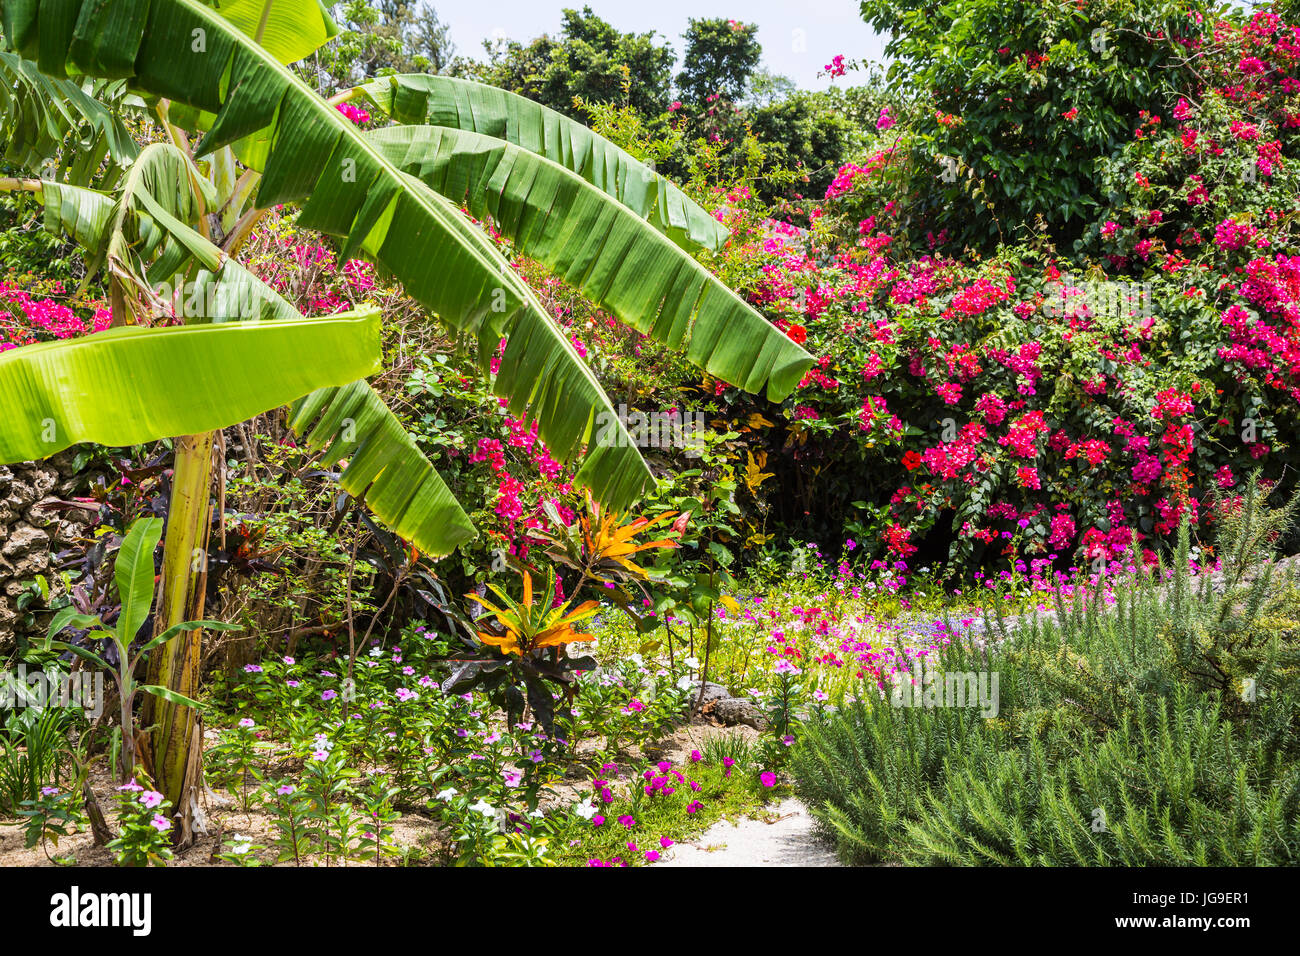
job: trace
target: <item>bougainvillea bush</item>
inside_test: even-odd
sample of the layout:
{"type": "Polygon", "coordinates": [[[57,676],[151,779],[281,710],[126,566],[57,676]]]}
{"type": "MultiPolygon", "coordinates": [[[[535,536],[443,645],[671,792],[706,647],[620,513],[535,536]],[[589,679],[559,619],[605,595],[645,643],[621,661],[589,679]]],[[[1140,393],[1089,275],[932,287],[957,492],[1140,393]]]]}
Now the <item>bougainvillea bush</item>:
{"type": "MultiPolygon", "coordinates": [[[[1148,561],[1186,513],[1195,527],[1213,520],[1210,492],[1237,488],[1247,472],[1262,467],[1265,482],[1287,479],[1297,462],[1291,445],[1300,401],[1300,267],[1295,230],[1300,120],[1300,28],[1260,11],[1241,27],[1218,21],[1188,40],[1145,35],[1153,50],[1173,42],[1198,54],[1197,85],[1153,93],[1125,141],[1097,162],[1103,194],[1075,249],[1060,249],[1046,235],[978,253],[956,247],[943,229],[927,233],[922,254],[911,253],[909,196],[919,187],[914,152],[927,136],[881,111],[878,142],[867,156],[845,165],[802,226],[774,218],[733,192],[720,212],[742,241],[728,251],[728,267],[772,318],[820,359],[784,407],[783,451],[800,462],[794,490],[807,515],[857,513],[861,529],[897,559],[916,553],[997,559],[1013,533],[1039,554],[1065,561],[1119,557],[1136,531],[1148,561]]],[[[1086,123],[1087,115],[1061,111],[1052,124],[1086,123]]]]}

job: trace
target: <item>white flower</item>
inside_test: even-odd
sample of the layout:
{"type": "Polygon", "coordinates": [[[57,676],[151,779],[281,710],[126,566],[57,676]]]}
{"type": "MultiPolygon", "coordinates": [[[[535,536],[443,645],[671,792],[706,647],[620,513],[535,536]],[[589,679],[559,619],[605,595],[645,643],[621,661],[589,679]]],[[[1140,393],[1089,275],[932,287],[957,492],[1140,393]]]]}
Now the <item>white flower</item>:
{"type": "Polygon", "coordinates": [[[639,654],[632,654],[628,659],[630,663],[640,668],[643,664],[643,657],[639,654]]]}
{"type": "Polygon", "coordinates": [[[486,817],[494,817],[498,811],[481,798],[478,802],[468,808],[472,811],[480,813],[486,817]]]}
{"type": "Polygon", "coordinates": [[[379,648],[373,648],[369,653],[371,657],[378,657],[382,655],[383,651],[379,648]]]}
{"type": "Polygon", "coordinates": [[[449,787],[436,794],[436,799],[446,802],[449,802],[458,792],[455,788],[449,787]]]}
{"type": "Polygon", "coordinates": [[[676,685],[680,690],[687,691],[691,690],[694,685],[694,683],[689,676],[683,676],[678,680],[676,685]]]}
{"type": "Polygon", "coordinates": [[[698,669],[700,665],[698,660],[693,657],[687,657],[683,663],[688,668],[693,670],[698,669]]]}
{"type": "Polygon", "coordinates": [[[574,805],[573,810],[576,815],[585,820],[590,820],[596,813],[596,807],[589,802],[583,802],[574,805]]]}

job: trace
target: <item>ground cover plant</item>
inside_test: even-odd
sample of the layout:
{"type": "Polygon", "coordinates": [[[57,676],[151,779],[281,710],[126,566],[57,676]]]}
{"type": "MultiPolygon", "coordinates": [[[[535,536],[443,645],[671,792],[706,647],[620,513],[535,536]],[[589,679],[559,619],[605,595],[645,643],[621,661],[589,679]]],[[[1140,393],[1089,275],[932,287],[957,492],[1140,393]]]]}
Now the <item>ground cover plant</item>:
{"type": "Polygon", "coordinates": [[[662,36],[623,32],[588,9],[564,11],[560,33],[458,56],[430,5],[176,0],[51,4],[0,1],[0,597],[0,863],[144,866],[644,866],[742,816],[778,821],[801,803],[843,863],[929,865],[1291,865],[1299,852],[1294,565],[1300,337],[1300,16],[1285,2],[1249,10],[1187,0],[1092,0],[1025,7],[982,0],[861,2],[860,16],[888,39],[886,67],[845,49],[823,67],[830,90],[805,91],[765,70],[759,26],[726,18],[689,21],[680,71],[662,36]]]}

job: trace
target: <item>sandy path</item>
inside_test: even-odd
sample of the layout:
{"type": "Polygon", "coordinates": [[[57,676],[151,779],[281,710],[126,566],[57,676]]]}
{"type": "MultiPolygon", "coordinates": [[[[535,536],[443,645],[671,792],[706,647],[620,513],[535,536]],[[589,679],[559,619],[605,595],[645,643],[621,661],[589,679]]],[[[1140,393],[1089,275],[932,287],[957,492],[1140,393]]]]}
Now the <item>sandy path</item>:
{"type": "Polygon", "coordinates": [[[691,843],[674,845],[654,867],[754,867],[763,866],[794,867],[836,867],[841,866],[828,846],[817,841],[812,831],[812,821],[803,805],[793,798],[788,798],[768,811],[766,818],[775,821],[770,823],[760,819],[742,819],[736,824],[721,820],[691,843]]]}

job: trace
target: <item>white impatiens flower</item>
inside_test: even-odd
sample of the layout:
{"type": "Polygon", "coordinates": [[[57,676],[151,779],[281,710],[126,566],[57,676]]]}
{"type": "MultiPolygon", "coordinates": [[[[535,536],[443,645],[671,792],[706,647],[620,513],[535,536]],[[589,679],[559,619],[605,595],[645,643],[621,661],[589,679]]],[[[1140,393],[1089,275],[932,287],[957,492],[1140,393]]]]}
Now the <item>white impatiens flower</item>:
{"type": "Polygon", "coordinates": [[[583,802],[574,805],[573,811],[576,815],[585,820],[590,820],[596,813],[596,807],[588,802],[583,802]]]}
{"type": "Polygon", "coordinates": [[[435,799],[445,802],[449,802],[458,792],[455,788],[449,787],[436,794],[435,799]]]}

